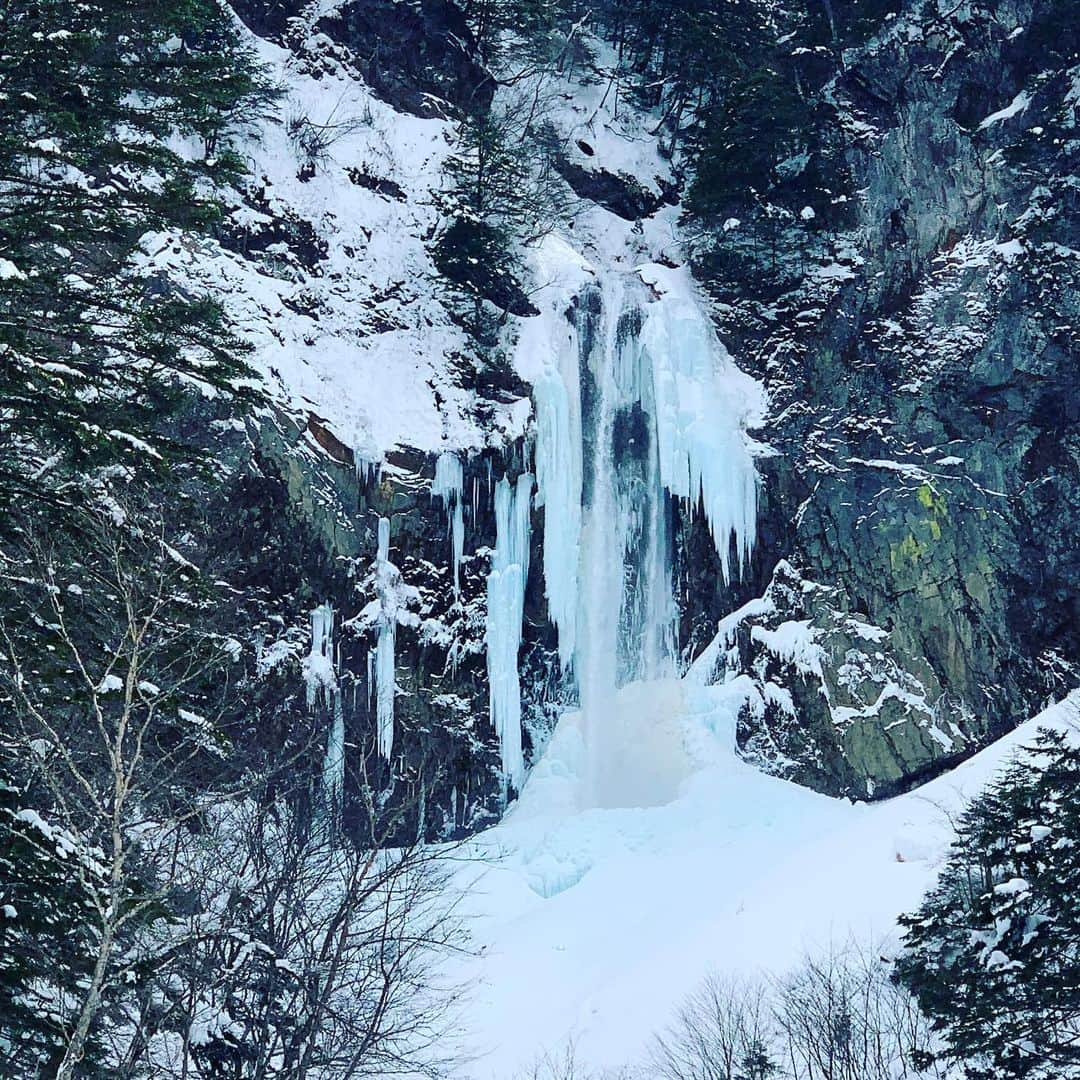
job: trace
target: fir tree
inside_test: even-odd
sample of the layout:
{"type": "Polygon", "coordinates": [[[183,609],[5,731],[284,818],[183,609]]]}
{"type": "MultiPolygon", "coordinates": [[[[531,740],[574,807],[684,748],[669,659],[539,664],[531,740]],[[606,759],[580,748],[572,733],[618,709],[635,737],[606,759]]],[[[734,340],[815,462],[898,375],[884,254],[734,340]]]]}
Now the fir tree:
{"type": "Polygon", "coordinates": [[[918,912],[904,919],[906,950],[898,965],[898,977],[915,995],[944,1038],[947,1059],[960,1063],[971,1080],[1055,1080],[1080,1074],[1080,804],[1080,751],[1058,733],[1042,732],[1035,747],[1025,752],[963,815],[951,856],[939,883],[918,912]]]}
{"type": "Polygon", "coordinates": [[[174,244],[212,228],[220,214],[215,190],[240,176],[242,164],[225,139],[243,112],[250,112],[272,96],[248,49],[239,43],[234,24],[215,0],[180,0],[166,5],[146,0],[9,0],[0,19],[0,400],[0,495],[36,488],[61,465],[83,468],[120,459],[155,462],[176,449],[163,434],[161,418],[192,384],[232,390],[245,367],[215,302],[179,291],[153,266],[153,235],[169,232],[174,244]]]}
{"type": "MultiPolygon", "coordinates": [[[[95,872],[92,864],[83,857],[75,840],[27,803],[26,795],[12,782],[0,779],[0,1050],[0,1076],[54,1075],[65,1046],[63,998],[75,992],[78,982],[90,978],[92,937],[86,918],[91,899],[82,885],[83,875],[95,872]]],[[[95,1039],[87,1047],[87,1062],[94,1063],[101,1050],[95,1039]]]]}

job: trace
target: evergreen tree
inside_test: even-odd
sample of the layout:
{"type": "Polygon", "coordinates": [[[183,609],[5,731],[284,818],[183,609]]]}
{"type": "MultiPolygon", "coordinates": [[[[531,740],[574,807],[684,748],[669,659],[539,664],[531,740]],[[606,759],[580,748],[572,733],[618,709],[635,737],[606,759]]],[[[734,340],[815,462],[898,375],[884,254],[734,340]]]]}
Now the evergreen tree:
{"type": "Polygon", "coordinates": [[[917,913],[903,919],[907,949],[898,964],[898,978],[914,993],[945,1041],[947,1058],[960,1064],[971,1080],[1057,1080],[1080,1075],[1080,803],[1080,751],[1058,733],[1042,732],[1035,746],[1020,756],[985,794],[975,801],[960,819],[956,841],[941,880],[917,913]]]}
{"type": "Polygon", "coordinates": [[[478,342],[491,344],[491,325],[508,312],[524,316],[535,312],[522,285],[522,270],[514,250],[546,233],[557,215],[564,185],[552,166],[556,149],[552,130],[541,122],[535,98],[481,110],[461,118],[458,149],[445,165],[446,186],[438,201],[445,223],[434,243],[433,259],[440,274],[468,298],[461,319],[478,342]],[[489,305],[496,311],[490,319],[489,305]]]}
{"type": "MultiPolygon", "coordinates": [[[[14,784],[0,778],[0,1076],[54,1075],[65,1046],[63,998],[75,991],[79,981],[90,978],[92,938],[86,918],[91,899],[82,885],[84,875],[95,871],[67,830],[55,826],[28,804],[24,793],[14,784]]],[[[100,1045],[91,1039],[86,1060],[92,1064],[100,1055],[100,1045]]]]}
{"type": "Polygon", "coordinates": [[[0,400],[0,495],[34,489],[61,464],[81,468],[122,458],[152,464],[176,449],[162,433],[161,417],[192,384],[232,390],[244,367],[215,302],[178,291],[153,265],[153,233],[207,232],[220,215],[214,189],[239,177],[242,161],[225,144],[237,121],[272,96],[248,48],[240,44],[232,20],[215,0],[75,0],[7,0],[0,15],[0,400]]]}

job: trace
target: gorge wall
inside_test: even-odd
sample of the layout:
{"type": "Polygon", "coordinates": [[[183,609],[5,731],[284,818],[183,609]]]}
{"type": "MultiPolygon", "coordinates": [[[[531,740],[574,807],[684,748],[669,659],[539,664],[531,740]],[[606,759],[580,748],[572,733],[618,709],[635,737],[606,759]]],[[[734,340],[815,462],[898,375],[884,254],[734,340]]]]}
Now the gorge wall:
{"type": "MultiPolygon", "coordinates": [[[[1080,97],[1073,24],[1064,5],[1010,0],[996,4],[910,5],[858,48],[846,51],[825,92],[826,137],[845,163],[842,177],[764,226],[734,219],[710,233],[678,236],[680,170],[638,129],[644,149],[617,153],[635,120],[611,115],[603,57],[569,78],[577,100],[556,110],[574,246],[648,290],[637,266],[668,268],[688,254],[707,310],[738,365],[766,388],[767,414],[746,404],[758,473],[756,543],[742,571],[746,523],[717,529],[709,492],[668,482],[659,508],[675,607],[669,655],[681,667],[711,648],[715,679],[747,674],[753,684],[739,728],[741,751],[761,767],[830,793],[874,799],[906,788],[972,751],[1072,684],[1077,667],[1075,530],[1080,509],[1077,382],[1076,113],[1080,97]]],[[[252,186],[240,196],[222,257],[163,252],[166,268],[250,297],[237,303],[280,404],[240,426],[210,413],[191,420],[220,457],[224,477],[207,512],[232,584],[267,598],[243,643],[244,677],[268,725],[312,731],[311,774],[318,775],[338,707],[346,760],[345,791],[371,777],[408,811],[406,828],[449,837],[494,821],[524,775],[507,757],[505,685],[492,712],[491,571],[520,566],[520,760],[531,763],[578,690],[564,639],[566,595],[552,605],[551,502],[567,461],[543,461],[545,408],[544,357],[514,355],[543,325],[578,341],[579,377],[562,384],[583,420],[586,457],[599,394],[588,360],[604,302],[585,288],[509,325],[505,349],[477,360],[451,315],[426,245],[435,221],[429,198],[453,139],[453,103],[495,92],[453,4],[383,5],[392,33],[367,5],[347,5],[331,18],[281,6],[238,5],[304,108],[272,128],[252,186]],[[531,491],[542,480],[512,564],[497,516],[497,488],[531,491]],[[393,750],[380,749],[378,644],[393,624],[393,750]],[[297,137],[347,97],[364,121],[328,148],[297,137]],[[312,611],[326,604],[335,612],[331,642],[313,642],[312,611]]],[[[618,462],[660,453],[644,399],[627,403],[610,435],[618,462]]],[[[739,445],[705,412],[700,445],[720,456],[707,467],[728,478],[739,445]]],[[[813,147],[792,153],[791,177],[813,167],[813,147]]],[[[579,510],[592,500],[587,469],[579,510]]],[[[579,554],[563,536],[560,559],[579,554]]]]}
{"type": "Polygon", "coordinates": [[[763,695],[744,715],[744,751],[802,782],[857,796],[892,794],[982,744],[1075,684],[1077,560],[1070,539],[1077,522],[1077,315],[1076,184],[1078,77],[1075,21],[1061,4],[1009,3],[909,6],[867,45],[849,52],[828,86],[828,136],[840,144],[847,175],[800,215],[778,221],[774,251],[735,228],[698,259],[717,299],[721,332],[743,364],[766,382],[771,408],[764,438],[778,453],[762,459],[763,506],[751,593],[765,589],[776,611],[744,620],[733,634],[740,668],[754,673],[763,695]]]}

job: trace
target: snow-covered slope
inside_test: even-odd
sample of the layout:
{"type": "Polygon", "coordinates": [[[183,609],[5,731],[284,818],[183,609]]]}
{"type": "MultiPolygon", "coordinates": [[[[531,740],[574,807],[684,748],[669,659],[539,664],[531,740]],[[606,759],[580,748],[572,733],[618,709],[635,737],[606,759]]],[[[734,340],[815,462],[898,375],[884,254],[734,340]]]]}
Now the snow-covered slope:
{"type": "Polygon", "coordinates": [[[634,1064],[683,998],[710,972],[742,974],[782,973],[805,952],[855,940],[876,943],[891,935],[897,915],[915,908],[935,874],[950,841],[949,816],[980,790],[1015,749],[1031,741],[1038,726],[1073,727],[1080,721],[1080,692],[1051,707],[955,770],[908,794],[872,806],[831,798],[756,771],[734,752],[734,716],[744,693],[740,678],[720,687],[701,687],[691,675],[686,680],[627,686],[613,702],[613,720],[626,735],[622,753],[609,772],[617,781],[602,805],[581,801],[585,785],[581,731],[576,715],[565,716],[518,804],[503,823],[476,842],[485,869],[477,875],[471,902],[478,955],[459,974],[477,983],[469,1008],[479,1057],[468,1075],[479,1080],[504,1080],[522,1072],[542,1054],[573,1043],[583,1067],[599,1069],[634,1064]]]}
{"type": "Polygon", "coordinates": [[[399,112],[373,94],[349,63],[348,50],[315,31],[295,52],[249,34],[282,97],[272,113],[254,124],[245,147],[251,179],[244,192],[238,193],[226,224],[229,246],[208,245],[195,250],[169,234],[147,240],[150,263],[221,298],[253,350],[250,360],[280,405],[303,416],[310,412],[358,457],[374,463],[399,444],[428,451],[478,447],[521,433],[520,419],[498,411],[481,425],[475,413],[476,396],[456,379],[452,366],[465,348],[464,336],[439,298],[445,293],[424,243],[438,221],[432,198],[442,183],[442,165],[455,144],[452,122],[399,112]]]}

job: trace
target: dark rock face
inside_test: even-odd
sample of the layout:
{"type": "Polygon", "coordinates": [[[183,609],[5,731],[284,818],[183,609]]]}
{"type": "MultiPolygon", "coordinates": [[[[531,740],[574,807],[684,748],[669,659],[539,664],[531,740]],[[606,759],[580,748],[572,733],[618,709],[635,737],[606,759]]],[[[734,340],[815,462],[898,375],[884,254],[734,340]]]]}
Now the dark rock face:
{"type": "Polygon", "coordinates": [[[477,59],[473,36],[461,10],[449,0],[423,0],[415,5],[392,0],[355,0],[315,23],[315,30],[350,49],[353,63],[373,91],[397,109],[424,117],[444,115],[443,101],[458,109],[481,111],[489,106],[495,89],[494,81],[477,59]]]}
{"type": "Polygon", "coordinates": [[[421,0],[416,4],[397,0],[353,0],[311,24],[311,5],[304,0],[237,0],[231,6],[254,34],[288,45],[310,61],[317,61],[319,54],[329,48],[339,59],[350,62],[376,94],[400,111],[424,117],[443,116],[448,108],[482,110],[490,105],[496,83],[477,59],[474,37],[460,8],[450,0],[421,0]]]}
{"type": "MultiPolygon", "coordinates": [[[[559,155],[554,161],[555,168],[578,197],[598,204],[626,220],[636,221],[651,215],[664,205],[677,203],[677,195],[669,185],[663,183],[659,194],[650,191],[634,177],[623,173],[615,173],[602,169],[588,168],[559,155]]],[[[595,152],[586,144],[578,143],[582,153],[591,156],[595,152]]]]}
{"type": "MultiPolygon", "coordinates": [[[[767,766],[826,791],[862,797],[894,793],[1025,718],[1075,680],[1080,661],[1075,598],[1080,562],[1071,539],[1080,523],[1080,372],[1075,331],[1080,303],[1076,201],[1076,26],[1060,5],[1008,0],[996,5],[961,4],[947,16],[904,15],[847,60],[832,86],[856,194],[854,227],[836,235],[793,213],[771,258],[736,228],[721,243],[725,273],[709,252],[710,286],[726,303],[720,329],[742,363],[766,380],[772,415],[760,437],[778,453],[760,460],[763,483],[759,543],[746,583],[719,590],[691,528],[685,538],[684,589],[713,617],[768,589],[769,609],[748,614],[733,646],[762,697],[742,718],[743,750],[767,766]],[[757,285],[762,275],[782,284],[765,297],[757,285]]],[[[703,637],[711,619],[686,629],[703,637]]]]}
{"type": "Polygon", "coordinates": [[[299,16],[307,5],[307,0],[237,0],[230,6],[250,30],[257,35],[280,43],[289,25],[289,20],[299,16]]]}

